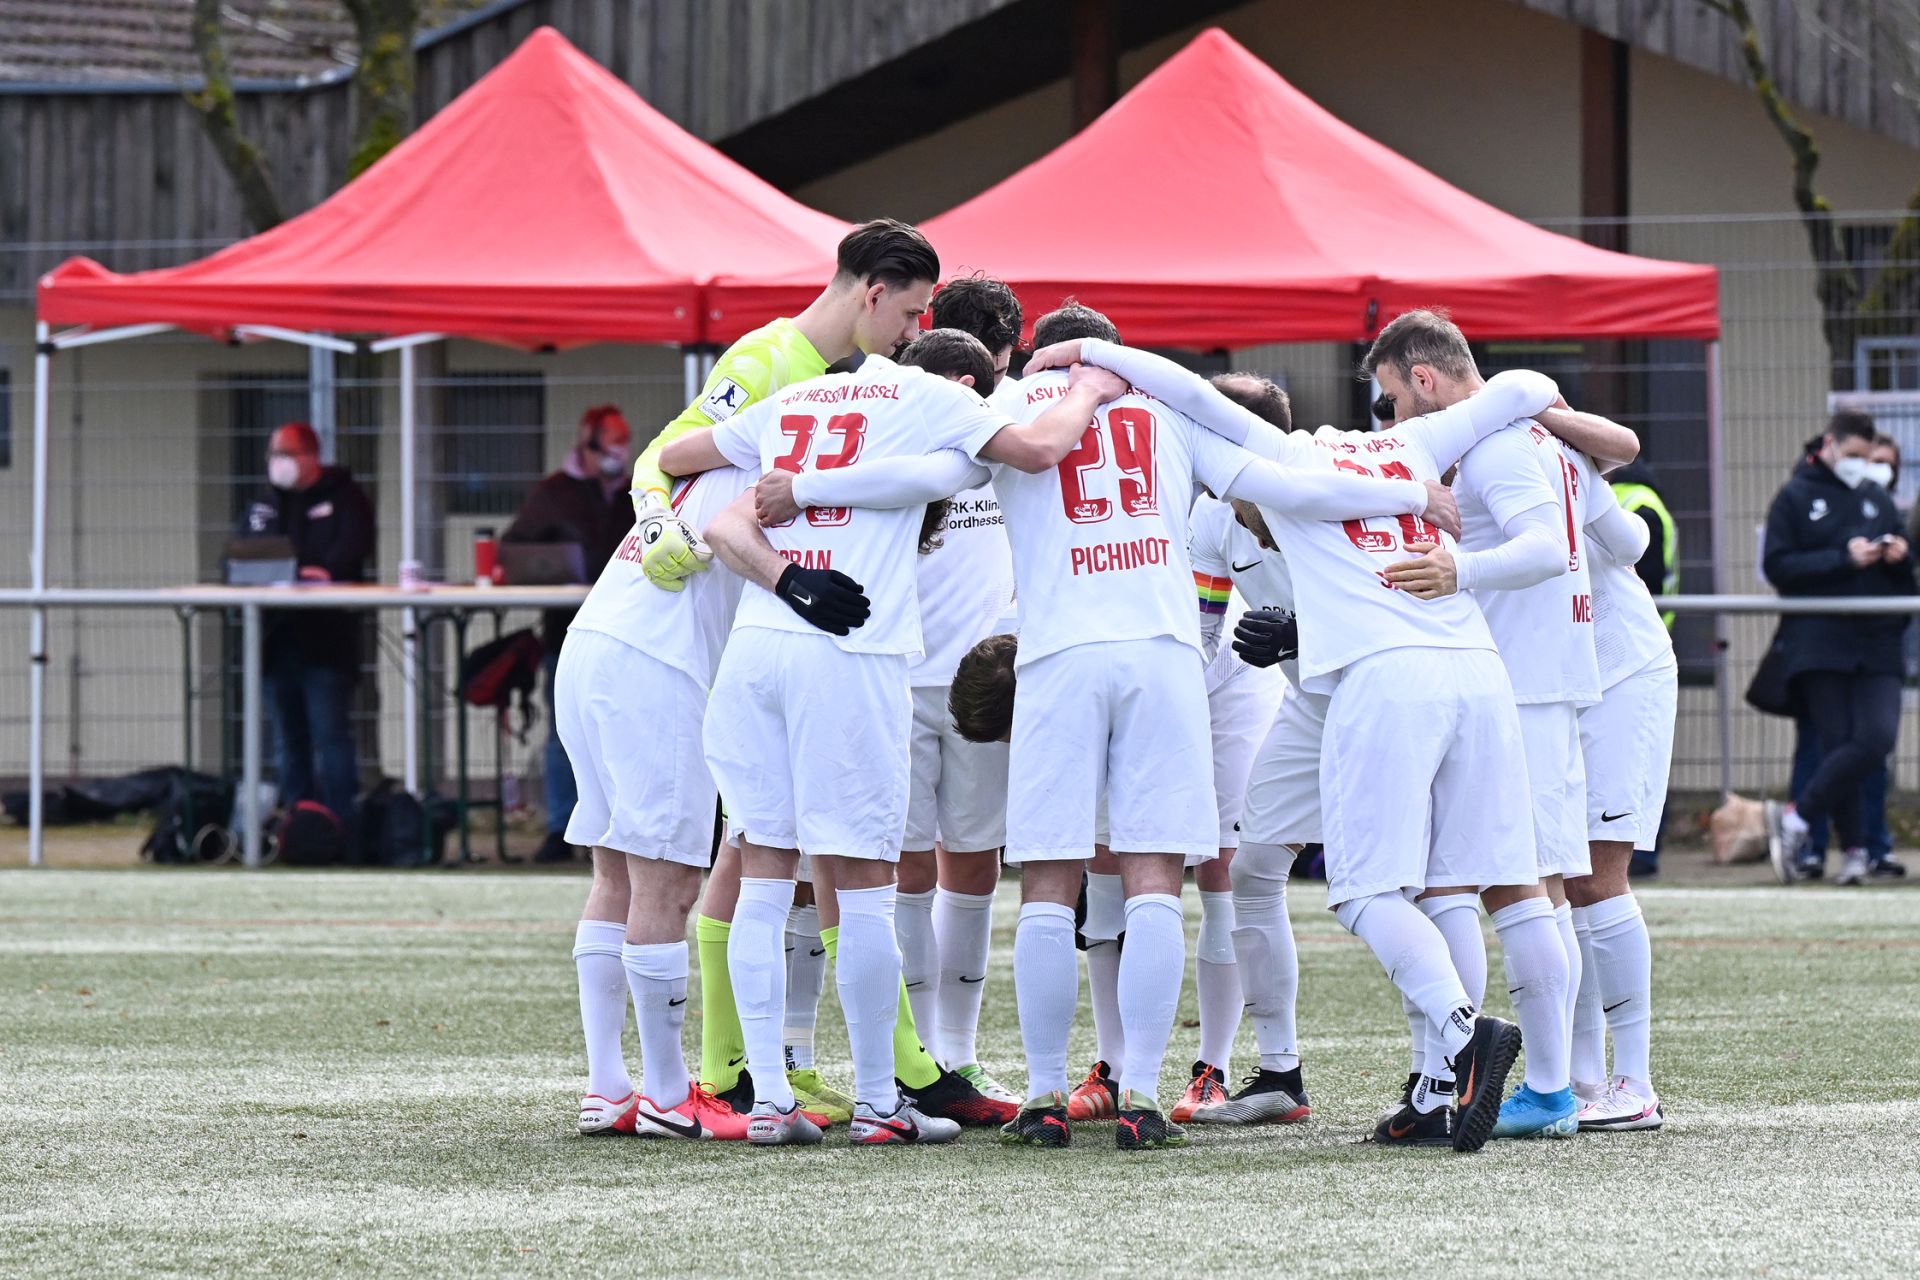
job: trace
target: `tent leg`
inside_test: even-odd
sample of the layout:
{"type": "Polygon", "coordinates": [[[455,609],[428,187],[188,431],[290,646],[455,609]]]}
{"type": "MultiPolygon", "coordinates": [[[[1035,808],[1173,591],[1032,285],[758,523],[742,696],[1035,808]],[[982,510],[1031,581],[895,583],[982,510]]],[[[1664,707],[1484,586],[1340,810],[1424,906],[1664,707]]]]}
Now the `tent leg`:
{"type": "MultiPolygon", "coordinates": [[[[46,537],[48,490],[51,357],[50,328],[44,321],[36,324],[34,412],[34,459],[32,481],[31,585],[36,593],[47,590],[47,554],[46,537]]],[[[44,866],[45,713],[47,650],[47,614],[44,606],[35,606],[30,615],[29,866],[44,866]]]]}
{"type": "MultiPolygon", "coordinates": [[[[242,827],[242,854],[244,866],[253,870],[261,866],[263,839],[262,823],[265,815],[258,812],[263,759],[262,608],[258,602],[250,601],[242,604],[242,767],[238,810],[242,827]]],[[[284,797],[289,808],[297,797],[284,797]]]]}
{"type": "MultiPolygon", "coordinates": [[[[410,345],[400,348],[400,479],[402,584],[419,571],[416,541],[416,470],[415,445],[416,417],[416,348],[410,345]]],[[[403,774],[406,791],[415,796],[421,795],[419,748],[420,721],[417,698],[403,695],[403,774]]],[[[403,652],[403,680],[415,679],[419,646],[418,619],[414,609],[402,610],[403,652]]]]}
{"type": "MultiPolygon", "coordinates": [[[[1722,518],[1725,512],[1725,477],[1722,423],[1721,349],[1718,339],[1707,343],[1706,359],[1711,546],[1713,550],[1711,591],[1719,595],[1727,591],[1722,518]]],[[[1728,616],[1718,611],[1713,615],[1716,693],[1720,764],[1721,795],[1732,795],[1733,780],[1732,749],[1732,700],[1728,616]]]]}

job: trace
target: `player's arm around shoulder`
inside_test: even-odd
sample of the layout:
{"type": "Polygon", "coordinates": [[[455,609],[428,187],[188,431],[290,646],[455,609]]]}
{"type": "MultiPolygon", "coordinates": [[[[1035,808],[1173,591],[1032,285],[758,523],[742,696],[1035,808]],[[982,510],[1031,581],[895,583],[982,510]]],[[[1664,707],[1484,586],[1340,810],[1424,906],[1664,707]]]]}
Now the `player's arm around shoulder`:
{"type": "Polygon", "coordinates": [[[860,583],[837,570],[807,569],[785,559],[770,545],[755,515],[756,495],[752,486],[714,517],[704,534],[724,567],[777,596],[805,621],[823,631],[843,637],[864,624],[870,613],[870,603],[860,583]]]}
{"type": "Polygon", "coordinates": [[[1109,371],[1088,365],[1075,366],[1070,375],[1068,393],[1028,424],[1008,422],[974,450],[975,456],[1029,473],[1040,473],[1059,465],[1079,441],[1093,419],[1094,411],[1102,404],[1126,394],[1131,389],[1125,381],[1109,371]]]}

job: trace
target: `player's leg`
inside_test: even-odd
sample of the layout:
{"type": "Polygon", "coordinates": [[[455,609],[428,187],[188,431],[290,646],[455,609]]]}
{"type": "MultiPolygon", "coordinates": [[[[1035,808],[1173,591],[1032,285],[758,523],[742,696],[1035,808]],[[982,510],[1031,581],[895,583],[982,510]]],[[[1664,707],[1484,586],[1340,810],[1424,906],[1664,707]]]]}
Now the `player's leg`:
{"type": "MultiPolygon", "coordinates": [[[[1231,1068],[1231,1048],[1243,1014],[1244,996],[1233,940],[1235,917],[1230,867],[1236,847],[1222,844],[1218,857],[1194,867],[1194,879],[1202,908],[1202,920],[1195,947],[1194,981],[1199,1017],[1199,1055],[1192,1067],[1190,1083],[1169,1116],[1176,1124],[1189,1122],[1199,1108],[1226,1102],[1231,1068]]],[[[1225,832],[1237,841],[1237,833],[1226,827],[1225,832]]]]}
{"type": "Polygon", "coordinates": [[[937,883],[936,849],[930,847],[902,851],[898,871],[895,918],[896,937],[902,954],[902,978],[916,1026],[931,1034],[937,1025],[936,1013],[939,975],[938,949],[933,920],[937,883]]]}
{"type": "MultiPolygon", "coordinates": [[[[626,931],[628,884],[623,856],[610,852],[594,854],[590,887],[577,927],[573,949],[588,1077],[577,1124],[582,1133],[632,1133],[635,1127],[635,1094],[622,1047],[629,992],[620,958],[626,931]]],[[[612,762],[601,759],[599,724],[619,709],[609,696],[595,696],[603,681],[599,666],[625,647],[606,637],[587,635],[564,651],[554,701],[557,730],[576,748],[573,757],[583,777],[583,801],[571,816],[569,830],[588,846],[602,844],[611,825],[612,762]]]]}
{"type": "Polygon", "coordinates": [[[1125,1032],[1118,1001],[1119,974],[1124,946],[1125,900],[1120,861],[1105,843],[1107,836],[1103,796],[1093,856],[1087,863],[1082,888],[1085,908],[1078,932],[1083,943],[1096,1045],[1096,1060],[1070,1094],[1069,1109],[1074,1120],[1110,1119],[1116,1114],[1118,1099],[1117,1075],[1125,1054],[1125,1032]]]}
{"type": "Polygon", "coordinates": [[[1069,1142],[1067,1046],[1078,998],[1074,909],[1095,832],[1097,800],[1106,781],[1104,744],[1109,725],[1104,687],[1087,679],[1073,649],[1042,657],[1020,668],[1016,689],[1008,779],[1006,859],[1022,868],[1021,907],[1015,933],[1014,958],[1015,993],[1028,1077],[1028,1099],[1001,1133],[1008,1143],[1061,1148],[1069,1142]]]}
{"type": "MultiPolygon", "coordinates": [[[[1480,902],[1472,887],[1429,888],[1416,901],[1416,905],[1446,940],[1449,958],[1470,1002],[1478,1009],[1484,1003],[1488,961],[1480,921],[1480,902]]],[[[1422,1016],[1417,1031],[1418,1042],[1414,1051],[1421,1065],[1400,1106],[1409,1105],[1422,1077],[1429,1078],[1429,1092],[1441,1095],[1452,1093],[1456,1079],[1433,1025],[1422,1016]]]]}
{"type": "Polygon", "coordinates": [[[1100,677],[1108,682],[1113,725],[1107,747],[1111,847],[1120,859],[1126,896],[1126,937],[1119,975],[1119,1002],[1127,1041],[1117,1081],[1121,1090],[1116,1141],[1123,1150],[1184,1143],[1185,1133],[1162,1114],[1157,1098],[1160,1074],[1177,1004],[1186,951],[1179,891],[1185,863],[1217,856],[1219,836],[1203,665],[1197,651],[1169,637],[1099,646],[1100,677]]]}
{"type": "Polygon", "coordinates": [[[934,928],[940,964],[933,1035],[941,1061],[987,1098],[1015,1106],[1022,1098],[998,1083],[981,1065],[975,1041],[991,939],[992,908],[1000,870],[1000,848],[1005,844],[1008,748],[1004,743],[972,743],[961,737],[946,709],[946,689],[939,693],[941,738],[940,773],[936,796],[940,834],[934,928]]]}
{"type": "MultiPolygon", "coordinates": [[[[729,1095],[740,1082],[745,1061],[744,1049],[727,960],[731,929],[741,884],[740,849],[736,839],[723,843],[717,851],[699,905],[695,923],[695,940],[699,958],[701,1027],[700,1082],[719,1095],[729,1095]]],[[[740,1099],[750,1106],[750,1087],[740,1099]]]]}
{"type": "MultiPolygon", "coordinates": [[[[1373,655],[1347,667],[1329,703],[1320,773],[1329,896],[1341,924],[1368,945],[1405,999],[1423,1011],[1435,1034],[1439,1057],[1459,1075],[1460,1088],[1449,1097],[1428,1069],[1407,1108],[1379,1124],[1375,1140],[1388,1144],[1450,1145],[1472,1151],[1484,1142],[1498,1114],[1500,1092],[1520,1042],[1516,1027],[1480,1012],[1468,998],[1441,931],[1406,895],[1428,885],[1448,886],[1450,868],[1439,860],[1443,770],[1460,749],[1463,709],[1456,684],[1476,667],[1452,650],[1408,649],[1373,655]]],[[[1517,796],[1518,818],[1500,813],[1486,815],[1496,844],[1532,867],[1531,827],[1522,790],[1517,796]]],[[[1506,682],[1495,654],[1483,655],[1506,682]]],[[[1519,754],[1516,728],[1511,752],[1519,754]]]]}

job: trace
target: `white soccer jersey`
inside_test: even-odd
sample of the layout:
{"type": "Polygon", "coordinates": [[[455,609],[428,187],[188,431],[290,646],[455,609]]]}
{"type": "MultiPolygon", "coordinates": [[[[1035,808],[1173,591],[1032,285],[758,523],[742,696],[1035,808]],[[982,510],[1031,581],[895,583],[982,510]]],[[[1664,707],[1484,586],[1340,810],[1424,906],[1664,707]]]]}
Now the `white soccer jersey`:
{"type": "MultiPolygon", "coordinates": [[[[1663,656],[1673,654],[1671,639],[1650,591],[1631,563],[1618,564],[1602,554],[1592,557],[1593,625],[1600,688],[1608,689],[1663,656]]],[[[1580,478],[1591,496],[1587,524],[1597,523],[1619,508],[1611,487],[1584,455],[1576,455],[1580,478]]]]}
{"type": "MultiPolygon", "coordinates": [[[[1245,609],[1272,609],[1295,614],[1293,582],[1283,553],[1263,547],[1255,535],[1238,521],[1229,503],[1203,496],[1194,506],[1190,537],[1191,565],[1203,610],[1212,611],[1222,592],[1231,591],[1221,629],[1221,653],[1231,652],[1233,630],[1245,609]]],[[[1298,657],[1278,664],[1289,683],[1298,686],[1298,657]]],[[[1214,673],[1210,668],[1209,683],[1212,687],[1214,673]]]]}
{"type": "MultiPolygon", "coordinates": [[[[1056,467],[1034,475],[1003,465],[993,466],[993,481],[1012,547],[1018,597],[1025,603],[1017,665],[1021,666],[1079,644],[1169,636],[1200,650],[1201,644],[1188,556],[1188,516],[1195,480],[1224,493],[1251,457],[1155,399],[1134,393],[1102,405],[1076,448],[1056,467]]],[[[1068,391],[1065,372],[1049,371],[1022,381],[1022,403],[1013,410],[1018,421],[1031,422],[1068,391]]]]}
{"type": "MultiPolygon", "coordinates": [[[[842,468],[861,458],[913,457],[949,447],[973,455],[1007,424],[1007,418],[958,383],[878,357],[869,357],[857,372],[820,378],[784,389],[713,428],[713,440],[722,455],[739,467],[798,472],[842,468]]],[[[872,605],[870,621],[843,637],[830,637],[846,652],[919,655],[923,643],[914,577],[922,509],[809,508],[793,520],[765,531],[771,545],[785,558],[804,567],[837,570],[859,581],[872,605]]],[[[768,591],[752,585],[743,595],[735,625],[823,635],[768,591]]]]}
{"type": "Polygon", "coordinates": [[[941,545],[916,561],[916,577],[925,655],[909,674],[914,687],[949,685],[961,659],[978,641],[993,633],[993,627],[1012,602],[1014,586],[1012,559],[1003,517],[990,482],[955,494],[941,537],[941,545]]]}
{"type": "Polygon", "coordinates": [[[1494,549],[1506,544],[1504,529],[1515,517],[1541,506],[1550,506],[1564,545],[1567,571],[1529,586],[1510,589],[1476,588],[1473,592],[1509,672],[1517,703],[1571,703],[1579,707],[1597,703],[1601,689],[1594,647],[1592,590],[1585,537],[1591,486],[1580,474],[1573,454],[1545,429],[1527,421],[1496,432],[1481,440],[1461,460],[1454,487],[1463,527],[1461,547],[1469,553],[1494,549]]]}
{"type": "MultiPolygon", "coordinates": [[[[606,634],[690,676],[704,689],[710,686],[741,597],[743,581],[717,564],[688,578],[683,592],[669,593],[647,582],[641,564],[643,549],[637,528],[629,532],[603,570],[568,629],[606,634]]],[[[672,508],[696,530],[703,531],[714,517],[754,483],[760,473],[757,463],[750,469],[719,467],[676,483],[671,500],[672,508]]]]}

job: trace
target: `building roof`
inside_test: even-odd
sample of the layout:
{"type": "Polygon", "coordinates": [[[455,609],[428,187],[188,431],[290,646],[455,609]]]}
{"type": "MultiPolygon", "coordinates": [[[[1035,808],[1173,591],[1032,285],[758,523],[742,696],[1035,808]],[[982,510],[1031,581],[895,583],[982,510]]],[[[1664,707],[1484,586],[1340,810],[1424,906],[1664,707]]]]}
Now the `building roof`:
{"type": "MultiPolygon", "coordinates": [[[[191,83],[200,79],[200,66],[189,36],[194,0],[0,0],[0,83],[76,87],[97,87],[191,83]]],[[[234,77],[241,81],[301,82],[352,68],[358,55],[353,25],[341,0],[245,0],[222,5],[223,26],[234,77]]],[[[429,33],[488,6],[493,0],[421,0],[420,33],[429,33]]]]}

